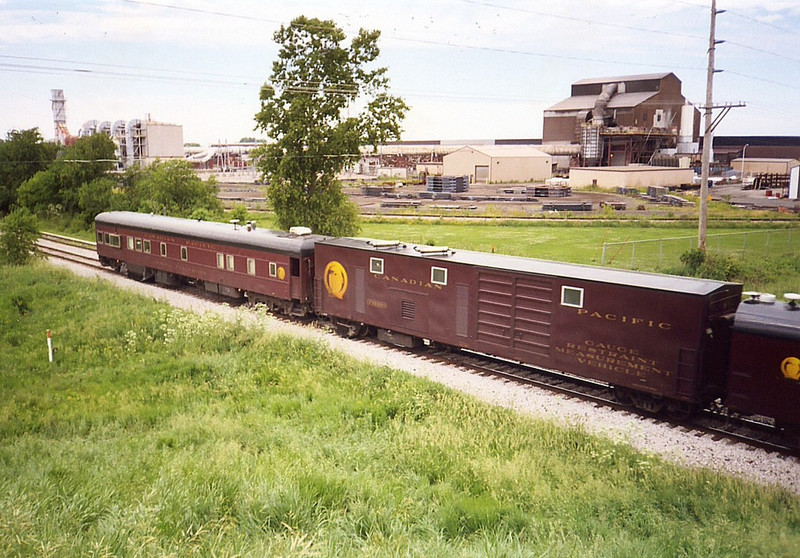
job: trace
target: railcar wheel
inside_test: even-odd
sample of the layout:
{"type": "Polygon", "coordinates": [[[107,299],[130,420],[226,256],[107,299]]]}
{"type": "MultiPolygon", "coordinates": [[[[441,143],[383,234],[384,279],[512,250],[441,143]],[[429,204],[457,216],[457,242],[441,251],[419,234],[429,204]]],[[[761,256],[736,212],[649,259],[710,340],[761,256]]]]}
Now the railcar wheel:
{"type": "Polygon", "coordinates": [[[800,449],[800,426],[788,424],[781,422],[777,422],[776,427],[780,430],[782,441],[789,446],[796,449],[800,449]]]}
{"type": "Polygon", "coordinates": [[[624,388],[617,386],[613,386],[613,391],[615,400],[622,405],[631,406],[634,404],[632,395],[630,391],[624,388]]]}
{"type": "Polygon", "coordinates": [[[338,335],[345,338],[353,338],[361,336],[366,332],[366,326],[363,324],[345,321],[335,320],[333,322],[334,328],[338,335]]]}
{"type": "Polygon", "coordinates": [[[684,420],[690,418],[699,410],[695,404],[678,401],[671,401],[667,406],[667,412],[670,418],[677,420],[684,420]]]}
{"type": "Polygon", "coordinates": [[[639,393],[631,392],[632,402],[635,408],[648,413],[657,414],[663,411],[667,406],[667,401],[658,396],[639,393]]]}

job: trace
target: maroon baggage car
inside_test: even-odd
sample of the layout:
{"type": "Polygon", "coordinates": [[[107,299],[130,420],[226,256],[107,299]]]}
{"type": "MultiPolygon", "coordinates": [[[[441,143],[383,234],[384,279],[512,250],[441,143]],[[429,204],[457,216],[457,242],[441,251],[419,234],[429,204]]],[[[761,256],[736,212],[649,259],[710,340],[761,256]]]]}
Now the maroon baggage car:
{"type": "Polygon", "coordinates": [[[610,384],[640,407],[655,411],[667,405],[680,407],[701,405],[723,394],[728,356],[730,321],[741,299],[741,285],[723,282],[601,268],[393,242],[342,238],[319,240],[316,245],[315,309],[355,336],[373,326],[380,338],[403,346],[426,340],[481,352],[545,368],[575,374],[610,384]]]}

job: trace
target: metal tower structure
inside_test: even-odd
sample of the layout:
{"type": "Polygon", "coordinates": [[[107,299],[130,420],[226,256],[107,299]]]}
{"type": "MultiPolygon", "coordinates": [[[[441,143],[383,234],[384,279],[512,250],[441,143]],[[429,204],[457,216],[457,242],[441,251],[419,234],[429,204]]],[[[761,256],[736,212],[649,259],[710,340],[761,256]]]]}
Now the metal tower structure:
{"type": "Polygon", "coordinates": [[[70,136],[66,123],[65,101],[63,89],[53,89],[51,92],[51,105],[53,113],[54,129],[54,136],[56,144],[65,144],[70,136]]]}

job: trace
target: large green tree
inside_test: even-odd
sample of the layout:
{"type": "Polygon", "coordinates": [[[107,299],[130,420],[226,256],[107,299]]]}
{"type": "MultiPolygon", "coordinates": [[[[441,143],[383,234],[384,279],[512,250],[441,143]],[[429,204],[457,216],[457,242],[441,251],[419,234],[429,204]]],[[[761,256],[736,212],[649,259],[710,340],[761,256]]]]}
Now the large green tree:
{"type": "MultiPolygon", "coordinates": [[[[114,204],[114,209],[126,209],[143,212],[150,212],[167,215],[188,217],[200,210],[206,214],[217,215],[222,213],[223,207],[217,196],[218,190],[216,179],[212,177],[206,182],[199,178],[187,161],[178,160],[170,161],[156,161],[144,169],[134,168],[127,170],[123,178],[122,200],[114,202],[113,195],[110,199],[114,204]]],[[[97,185],[100,189],[102,194],[102,185],[97,185]]]]}
{"type": "Polygon", "coordinates": [[[348,200],[337,177],[342,170],[359,159],[359,148],[363,145],[376,145],[400,137],[400,124],[408,108],[403,99],[389,94],[387,68],[374,66],[380,52],[378,46],[379,31],[360,30],[348,45],[343,31],[332,21],[306,18],[301,16],[277,31],[273,38],[280,46],[278,58],[273,64],[270,82],[261,88],[261,109],[256,115],[257,126],[273,141],[259,151],[259,166],[269,184],[267,196],[276,215],[278,226],[285,229],[294,225],[304,225],[321,234],[352,235],[359,229],[357,208],[348,200]]]}
{"type": "Polygon", "coordinates": [[[55,144],[44,141],[37,128],[19,131],[15,130],[8,133],[5,141],[0,139],[0,214],[7,214],[15,203],[19,186],[37,173],[46,169],[52,164],[56,156],[57,148],[55,144]]]}
{"type": "Polygon", "coordinates": [[[22,184],[17,191],[17,203],[37,214],[42,214],[54,212],[75,215],[80,212],[80,190],[82,186],[106,175],[115,165],[115,144],[106,134],[96,134],[78,139],[74,145],[64,148],[54,163],[45,170],[39,172],[22,184]]]}

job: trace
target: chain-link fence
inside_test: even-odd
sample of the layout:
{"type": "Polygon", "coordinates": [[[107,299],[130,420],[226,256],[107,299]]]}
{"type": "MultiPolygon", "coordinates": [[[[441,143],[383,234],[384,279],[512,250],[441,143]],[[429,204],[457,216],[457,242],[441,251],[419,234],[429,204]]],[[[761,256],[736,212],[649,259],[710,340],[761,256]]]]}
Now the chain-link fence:
{"type": "MultiPolygon", "coordinates": [[[[681,254],[697,247],[697,235],[670,238],[607,243],[603,244],[601,265],[632,269],[655,270],[679,264],[681,254]]],[[[800,229],[772,229],[707,235],[706,246],[707,251],[730,255],[740,256],[756,254],[795,254],[799,251],[800,229]]]]}

